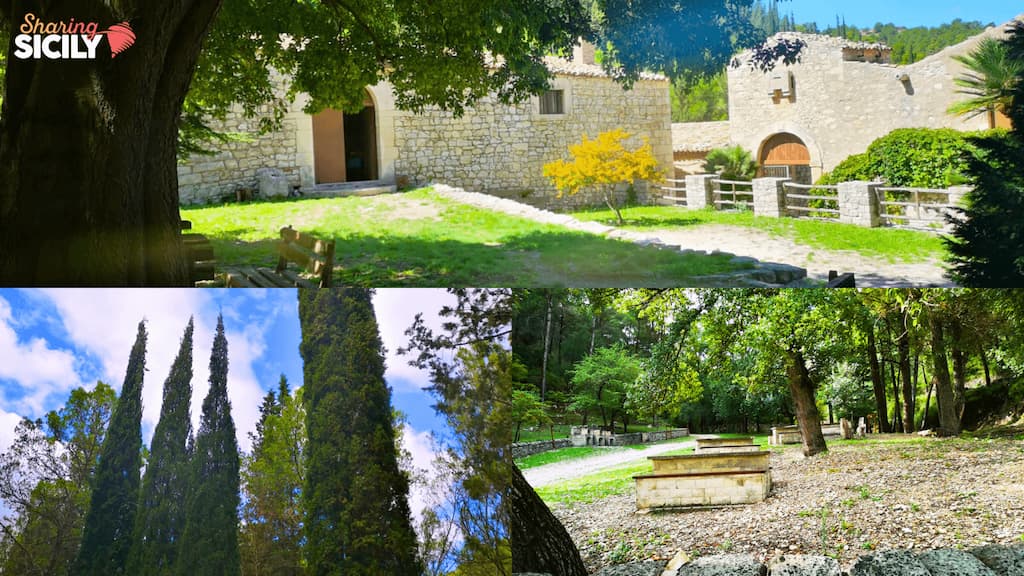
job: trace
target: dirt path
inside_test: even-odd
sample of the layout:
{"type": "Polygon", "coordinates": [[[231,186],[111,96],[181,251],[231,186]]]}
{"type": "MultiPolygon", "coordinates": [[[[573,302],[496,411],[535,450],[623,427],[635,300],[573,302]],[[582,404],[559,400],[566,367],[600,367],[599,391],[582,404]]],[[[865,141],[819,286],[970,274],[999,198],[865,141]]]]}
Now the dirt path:
{"type": "Polygon", "coordinates": [[[654,456],[671,451],[696,447],[696,438],[714,438],[716,435],[694,435],[690,441],[684,442],[671,442],[653,445],[642,450],[627,449],[613,449],[607,454],[559,462],[533,468],[524,471],[524,476],[531,486],[535,488],[591,474],[612,468],[645,460],[648,456],[654,456]]]}
{"type": "Polygon", "coordinates": [[[878,258],[868,257],[852,251],[833,251],[815,248],[797,243],[790,239],[751,228],[721,225],[704,225],[695,228],[650,230],[644,234],[671,244],[679,245],[686,249],[709,251],[716,250],[754,258],[759,260],[789,264],[807,269],[809,277],[826,281],[829,270],[836,270],[841,273],[852,272],[856,274],[858,287],[925,286],[953,286],[945,276],[941,263],[936,261],[890,263],[878,258]]]}

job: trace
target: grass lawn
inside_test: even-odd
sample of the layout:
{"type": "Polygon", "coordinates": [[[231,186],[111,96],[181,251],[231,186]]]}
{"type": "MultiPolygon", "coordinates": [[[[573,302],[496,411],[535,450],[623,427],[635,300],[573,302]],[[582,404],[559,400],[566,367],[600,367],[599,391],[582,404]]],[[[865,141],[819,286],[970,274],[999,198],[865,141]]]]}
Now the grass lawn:
{"type": "MultiPolygon", "coordinates": [[[[942,259],[946,252],[939,235],[926,232],[888,228],[869,228],[853,225],[805,219],[755,217],[752,212],[725,212],[710,210],[690,210],[683,207],[661,206],[638,206],[621,210],[626,223],[623,228],[636,231],[712,225],[726,225],[752,228],[790,239],[796,243],[833,251],[848,250],[870,257],[884,258],[891,262],[914,262],[929,258],[942,259]]],[[[615,227],[616,221],[613,213],[606,209],[578,212],[573,214],[579,220],[596,221],[615,227]]]]}
{"type": "Polygon", "coordinates": [[[335,279],[337,284],[377,286],[503,286],[507,287],[574,286],[664,287],[686,285],[688,278],[722,273],[738,269],[728,257],[687,255],[645,247],[452,202],[425,188],[407,193],[369,197],[305,199],[183,208],[182,218],[193,222],[193,231],[209,236],[220,268],[249,265],[273,267],[276,262],[275,244],[281,227],[291,225],[297,230],[337,240],[335,279]]]}

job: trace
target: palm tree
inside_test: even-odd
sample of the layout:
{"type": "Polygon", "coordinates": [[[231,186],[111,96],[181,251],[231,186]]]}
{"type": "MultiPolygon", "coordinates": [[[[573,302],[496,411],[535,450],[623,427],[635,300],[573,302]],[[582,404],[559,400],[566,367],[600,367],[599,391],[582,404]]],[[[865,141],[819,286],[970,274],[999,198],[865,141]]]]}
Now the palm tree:
{"type": "Polygon", "coordinates": [[[1024,62],[1009,55],[1005,44],[992,38],[984,38],[972,53],[953,57],[966,67],[966,72],[954,80],[962,89],[957,92],[971,97],[949,107],[948,113],[972,118],[987,112],[993,120],[996,112],[1004,113],[1009,108],[1012,98],[1012,91],[1017,77],[1024,69],[1024,62]]]}
{"type": "Polygon", "coordinates": [[[756,175],[758,167],[751,154],[739,146],[717,149],[709,152],[706,158],[704,168],[706,173],[715,173],[720,174],[721,178],[727,180],[749,181],[756,175]]]}

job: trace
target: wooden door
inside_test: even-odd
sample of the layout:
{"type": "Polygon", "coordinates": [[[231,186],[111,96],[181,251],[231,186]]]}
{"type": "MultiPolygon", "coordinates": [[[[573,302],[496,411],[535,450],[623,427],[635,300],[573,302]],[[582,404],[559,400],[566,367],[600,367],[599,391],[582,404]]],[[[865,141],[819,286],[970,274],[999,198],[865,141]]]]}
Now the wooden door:
{"type": "Polygon", "coordinates": [[[344,116],[342,112],[335,110],[327,109],[313,116],[312,120],[313,124],[314,165],[316,184],[346,182],[346,170],[344,116]]]}

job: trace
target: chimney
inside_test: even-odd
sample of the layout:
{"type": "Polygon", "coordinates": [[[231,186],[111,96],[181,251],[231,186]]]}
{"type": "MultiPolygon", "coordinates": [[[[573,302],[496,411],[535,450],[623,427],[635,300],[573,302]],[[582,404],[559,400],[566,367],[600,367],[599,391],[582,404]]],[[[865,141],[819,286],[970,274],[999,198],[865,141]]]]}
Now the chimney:
{"type": "Polygon", "coordinates": [[[578,39],[579,44],[573,48],[572,61],[575,63],[591,65],[595,65],[595,46],[582,38],[578,39]]]}

